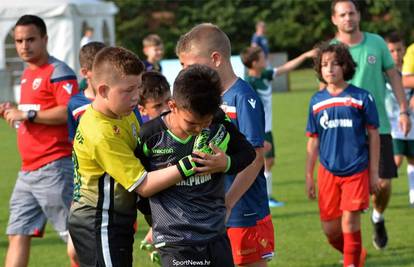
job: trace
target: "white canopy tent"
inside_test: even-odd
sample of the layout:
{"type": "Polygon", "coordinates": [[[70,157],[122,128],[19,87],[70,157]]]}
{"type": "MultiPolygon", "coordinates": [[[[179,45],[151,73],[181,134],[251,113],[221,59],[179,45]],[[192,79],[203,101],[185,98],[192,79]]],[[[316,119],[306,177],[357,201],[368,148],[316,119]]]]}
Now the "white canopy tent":
{"type": "Polygon", "coordinates": [[[0,96],[0,100],[10,100],[7,94],[4,90],[5,82],[7,81],[12,84],[16,84],[15,78],[18,77],[23,65],[19,60],[14,50],[13,40],[11,37],[12,29],[18,18],[25,14],[32,14],[41,17],[46,22],[48,33],[48,50],[51,55],[65,62],[78,73],[79,68],[78,57],[83,30],[87,27],[92,27],[94,30],[93,40],[104,42],[109,45],[114,45],[115,41],[115,34],[114,15],[117,13],[118,9],[113,3],[95,0],[0,0],[0,96]]]}

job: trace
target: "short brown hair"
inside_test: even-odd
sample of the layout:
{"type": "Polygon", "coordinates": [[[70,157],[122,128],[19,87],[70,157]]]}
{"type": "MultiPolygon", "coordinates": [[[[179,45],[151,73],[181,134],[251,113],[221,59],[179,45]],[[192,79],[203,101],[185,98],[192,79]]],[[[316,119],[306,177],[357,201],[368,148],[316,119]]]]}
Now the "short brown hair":
{"type": "Polygon", "coordinates": [[[80,66],[88,70],[92,70],[92,67],[94,59],[97,53],[106,46],[104,43],[100,42],[90,42],[80,48],[79,57],[80,66]]]}
{"type": "Polygon", "coordinates": [[[138,104],[142,105],[143,107],[148,99],[153,99],[157,100],[163,97],[167,94],[170,94],[170,87],[165,77],[160,73],[156,71],[148,71],[143,73],[142,78],[142,83],[139,89],[139,100],[138,104]]]}
{"type": "Polygon", "coordinates": [[[335,53],[335,57],[339,64],[342,68],[343,72],[343,77],[345,81],[352,79],[352,78],[355,73],[356,64],[351,55],[348,49],[348,47],[343,44],[334,44],[324,43],[319,46],[319,51],[317,56],[314,61],[314,68],[320,81],[326,83],[323,77],[321,72],[322,62],[321,63],[323,54],[328,53],[335,53]]]}
{"type": "Polygon", "coordinates": [[[253,63],[254,61],[258,61],[260,57],[260,53],[264,52],[263,51],[260,47],[256,46],[252,47],[248,47],[244,49],[240,55],[242,62],[247,68],[252,68],[253,63]]]}
{"type": "Polygon", "coordinates": [[[352,3],[355,7],[355,8],[359,13],[360,11],[360,10],[359,6],[357,2],[357,0],[332,0],[331,5],[331,15],[334,15],[335,13],[335,8],[337,3],[344,2],[348,2],[352,3]]]}
{"type": "Polygon", "coordinates": [[[159,35],[155,34],[149,34],[144,38],[142,42],[143,46],[143,47],[154,46],[159,46],[163,44],[162,40],[159,35]]]}
{"type": "Polygon", "coordinates": [[[137,55],[130,51],[124,48],[120,47],[107,47],[99,51],[95,57],[92,68],[93,74],[92,81],[93,83],[102,81],[115,82],[121,77],[129,75],[140,75],[144,70],[144,65],[137,55]]]}
{"type": "Polygon", "coordinates": [[[205,65],[194,64],[180,71],[174,83],[173,98],[176,102],[177,106],[196,114],[198,116],[203,117],[207,115],[214,115],[220,109],[222,88],[220,79],[217,72],[211,68],[205,65]]]}
{"type": "Polygon", "coordinates": [[[231,46],[230,41],[227,35],[217,26],[213,24],[209,23],[203,23],[194,27],[188,32],[181,36],[176,46],[176,53],[178,57],[181,52],[188,53],[195,46],[203,46],[203,51],[196,51],[205,56],[209,56],[215,51],[219,52],[226,58],[230,58],[231,54],[231,46]]]}
{"type": "Polygon", "coordinates": [[[396,43],[403,42],[403,39],[402,39],[400,34],[396,31],[393,31],[389,33],[384,36],[384,41],[385,39],[386,43],[394,43],[392,44],[396,43]]]}

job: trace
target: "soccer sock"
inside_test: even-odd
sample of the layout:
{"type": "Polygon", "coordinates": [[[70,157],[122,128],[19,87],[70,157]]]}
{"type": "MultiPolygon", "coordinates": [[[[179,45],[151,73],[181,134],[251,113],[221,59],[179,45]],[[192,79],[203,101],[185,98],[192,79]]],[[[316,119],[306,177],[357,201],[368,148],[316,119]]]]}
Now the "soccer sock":
{"type": "Polygon", "coordinates": [[[334,248],[343,254],[344,250],[344,239],[342,234],[339,238],[332,238],[328,236],[328,241],[333,248],[334,248]]]}
{"type": "Polygon", "coordinates": [[[375,224],[376,223],[380,222],[384,220],[384,218],[383,214],[379,213],[374,207],[372,214],[372,220],[375,224]]]}
{"type": "Polygon", "coordinates": [[[272,193],[272,172],[270,171],[266,171],[266,169],[264,173],[266,180],[266,184],[268,197],[270,198],[272,193]]]}
{"type": "Polygon", "coordinates": [[[361,235],[361,231],[356,231],[358,232],[348,233],[343,233],[344,239],[344,267],[353,266],[357,267],[359,266],[361,250],[362,248],[361,235]]]}
{"type": "Polygon", "coordinates": [[[409,185],[409,200],[412,205],[414,202],[414,165],[408,164],[407,167],[407,173],[409,185]]]}

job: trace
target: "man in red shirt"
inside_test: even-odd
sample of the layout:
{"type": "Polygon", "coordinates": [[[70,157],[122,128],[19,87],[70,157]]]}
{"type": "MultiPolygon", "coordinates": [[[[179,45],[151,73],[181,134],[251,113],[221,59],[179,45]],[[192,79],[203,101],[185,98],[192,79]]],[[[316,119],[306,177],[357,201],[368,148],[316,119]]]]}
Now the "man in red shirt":
{"type": "Polygon", "coordinates": [[[77,93],[78,87],[75,73],[64,63],[49,55],[47,51],[47,44],[48,38],[44,21],[39,17],[31,15],[24,15],[17,22],[14,29],[15,46],[19,56],[27,65],[21,78],[21,90],[20,103],[17,108],[4,104],[0,106],[0,114],[10,126],[17,128],[17,141],[22,163],[10,201],[10,214],[7,231],[9,246],[6,258],[6,266],[28,266],[31,237],[42,236],[46,222],[50,220],[62,239],[67,240],[68,236],[67,227],[67,219],[72,198],[73,186],[73,166],[70,158],[72,146],[69,141],[66,123],[67,119],[67,104],[71,96],[77,93]]]}

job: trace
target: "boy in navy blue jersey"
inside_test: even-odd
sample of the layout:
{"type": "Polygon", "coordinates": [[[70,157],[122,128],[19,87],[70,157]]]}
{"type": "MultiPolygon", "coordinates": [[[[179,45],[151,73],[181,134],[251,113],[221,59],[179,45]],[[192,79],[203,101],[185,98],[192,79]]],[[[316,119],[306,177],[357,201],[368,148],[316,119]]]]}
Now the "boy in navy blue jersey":
{"type": "Polygon", "coordinates": [[[374,100],[371,94],[367,91],[347,83],[354,75],[356,66],[347,48],[341,44],[335,44],[322,47],[315,63],[315,69],[321,82],[325,83],[327,87],[314,94],[310,102],[307,129],[308,136],[306,170],[306,185],[308,197],[312,200],[316,198],[313,174],[315,164],[319,155],[320,164],[318,170],[318,198],[322,227],[329,242],[332,246],[343,254],[344,260],[344,266],[364,266],[366,251],[362,246],[360,227],[360,215],[361,211],[368,208],[370,192],[375,193],[378,187],[379,141],[378,127],[379,123],[378,115],[374,100]]]}
{"type": "Polygon", "coordinates": [[[269,208],[266,187],[266,182],[263,171],[263,148],[265,123],[263,106],[259,97],[249,84],[236,76],[230,62],[231,49],[230,40],[222,30],[213,24],[205,23],[196,26],[187,33],[180,37],[176,47],[176,52],[184,68],[194,64],[202,64],[210,67],[217,71],[220,77],[222,88],[222,97],[223,103],[222,108],[230,118],[232,122],[256,150],[256,157],[252,164],[236,175],[226,175],[226,206],[231,213],[227,222],[228,234],[231,244],[234,263],[238,265],[251,266],[267,266],[267,261],[273,257],[274,243],[274,231],[269,208]]]}
{"type": "MultiPolygon", "coordinates": [[[[82,47],[79,54],[79,58],[81,69],[81,74],[83,75],[87,82],[86,81],[87,86],[85,90],[81,91],[70,99],[67,110],[68,112],[68,120],[67,120],[69,135],[69,139],[73,141],[80,119],[82,115],[95,98],[96,93],[91,85],[92,71],[92,65],[96,54],[101,50],[107,46],[100,42],[90,42],[82,47]]],[[[141,117],[139,114],[138,109],[134,110],[134,112],[136,115],[139,122],[141,123],[141,117]]]]}
{"type": "Polygon", "coordinates": [[[223,173],[234,174],[242,170],[253,161],[255,154],[253,149],[242,134],[241,135],[220,108],[221,100],[221,86],[219,77],[216,72],[207,66],[193,65],[179,73],[174,85],[173,98],[168,101],[169,111],[164,113],[159,117],[144,124],[140,133],[140,149],[135,151],[148,171],[160,169],[170,165],[175,165],[182,157],[193,151],[197,163],[204,165],[206,159],[215,159],[224,163],[217,174],[195,174],[186,180],[179,183],[150,197],[153,232],[153,241],[161,256],[162,266],[192,265],[184,262],[197,262],[197,265],[208,266],[233,266],[233,262],[229,240],[226,234],[225,219],[226,215],[224,181],[223,173]],[[210,142],[210,147],[203,145],[210,142]],[[207,148],[199,151],[199,147],[207,148]]]}
{"type": "Polygon", "coordinates": [[[95,98],[95,92],[91,85],[91,77],[93,60],[96,54],[107,45],[100,42],[90,42],[82,47],[79,53],[80,71],[82,75],[86,81],[87,87],[72,97],[68,105],[68,121],[69,139],[73,140],[81,116],[85,111],[86,109],[95,98]]]}

